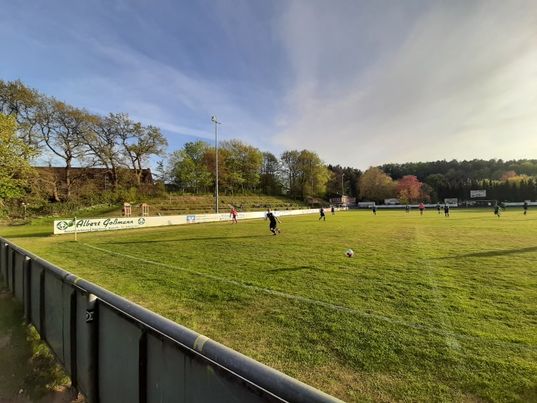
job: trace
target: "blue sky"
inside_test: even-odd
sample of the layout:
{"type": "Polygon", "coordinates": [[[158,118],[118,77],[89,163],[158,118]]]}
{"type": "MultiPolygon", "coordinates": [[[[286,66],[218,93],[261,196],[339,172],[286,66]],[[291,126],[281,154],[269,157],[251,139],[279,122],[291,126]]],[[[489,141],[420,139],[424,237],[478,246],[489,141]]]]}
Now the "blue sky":
{"type": "Polygon", "coordinates": [[[161,127],[170,142],[169,152],[179,148],[184,142],[200,138],[211,140],[213,131],[209,117],[214,114],[224,123],[220,128],[221,139],[237,138],[277,154],[288,148],[316,150],[325,162],[364,168],[380,163],[459,158],[537,158],[537,3],[533,1],[423,1],[289,0],[151,1],[133,0],[39,1],[3,1],[0,17],[0,35],[3,43],[0,64],[0,79],[19,79],[42,92],[97,113],[126,112],[134,119],[161,127]]]}

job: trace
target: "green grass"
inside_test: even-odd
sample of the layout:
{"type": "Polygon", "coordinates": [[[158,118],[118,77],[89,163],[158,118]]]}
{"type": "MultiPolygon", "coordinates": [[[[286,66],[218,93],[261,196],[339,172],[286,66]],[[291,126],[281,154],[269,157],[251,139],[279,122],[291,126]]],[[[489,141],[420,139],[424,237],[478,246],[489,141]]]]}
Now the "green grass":
{"type": "MultiPolygon", "coordinates": [[[[146,200],[150,207],[151,214],[171,215],[175,215],[195,213],[214,213],[214,194],[187,195],[173,193],[165,197],[159,197],[146,200]]],[[[221,194],[219,200],[219,209],[227,212],[231,205],[235,206],[242,211],[258,211],[266,209],[269,206],[275,209],[283,210],[290,209],[306,208],[308,207],[304,202],[281,196],[254,195],[242,194],[231,195],[221,194]]],[[[140,209],[136,206],[133,206],[133,212],[138,213],[140,209]]]]}
{"type": "MultiPolygon", "coordinates": [[[[347,401],[537,401],[537,215],[532,210],[526,218],[520,211],[508,210],[499,220],[489,211],[453,211],[449,219],[428,210],[421,218],[417,212],[379,211],[376,217],[367,211],[339,213],[320,223],[314,215],[282,219],[282,235],[272,236],[265,221],[244,221],[236,225],[221,223],[116,232],[79,234],[78,244],[69,236],[30,237],[31,231],[20,234],[21,228],[0,228],[0,233],[24,247],[68,270],[273,367],[347,401]],[[343,256],[347,247],[355,250],[353,259],[343,256]]],[[[43,222],[33,228],[39,236],[47,226],[49,234],[53,225],[43,222]]]]}
{"type": "Polygon", "coordinates": [[[38,401],[46,396],[51,402],[54,395],[65,394],[69,384],[69,380],[44,343],[40,340],[36,331],[31,327],[24,324],[22,318],[23,314],[21,305],[12,299],[10,294],[0,287],[0,402],[22,402],[27,400],[38,401]]]}

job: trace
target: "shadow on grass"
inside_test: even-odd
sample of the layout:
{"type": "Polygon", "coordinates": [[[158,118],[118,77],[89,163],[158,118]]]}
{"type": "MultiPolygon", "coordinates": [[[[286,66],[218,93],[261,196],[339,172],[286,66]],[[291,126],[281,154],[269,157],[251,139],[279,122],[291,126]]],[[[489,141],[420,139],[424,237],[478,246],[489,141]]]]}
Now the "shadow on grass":
{"type": "Polygon", "coordinates": [[[313,266],[298,266],[294,267],[291,267],[277,268],[265,270],[265,272],[289,272],[305,270],[312,270],[310,269],[316,270],[317,268],[313,266]]]}
{"type": "Polygon", "coordinates": [[[439,260],[456,259],[468,257],[494,257],[508,255],[536,252],[537,252],[537,246],[533,247],[530,247],[514,249],[502,250],[479,252],[465,254],[459,255],[442,257],[433,259],[434,260],[439,260]]]}
{"type": "Polygon", "coordinates": [[[26,238],[42,238],[51,236],[54,234],[50,231],[43,231],[39,232],[36,232],[24,234],[8,235],[1,235],[2,237],[7,239],[26,238]]]}

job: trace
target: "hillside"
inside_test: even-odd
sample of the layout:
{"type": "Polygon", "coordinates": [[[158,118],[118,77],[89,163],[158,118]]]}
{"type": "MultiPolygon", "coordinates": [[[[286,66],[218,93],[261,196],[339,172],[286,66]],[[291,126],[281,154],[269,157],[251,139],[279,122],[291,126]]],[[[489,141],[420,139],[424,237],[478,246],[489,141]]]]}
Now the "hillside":
{"type": "MultiPolygon", "coordinates": [[[[149,215],[180,215],[194,213],[213,213],[215,205],[214,196],[209,194],[203,195],[187,195],[171,194],[167,197],[161,197],[144,200],[149,206],[149,215]]],[[[229,210],[231,206],[235,206],[239,211],[258,211],[263,210],[269,207],[276,210],[287,210],[305,208],[309,207],[302,201],[279,196],[253,195],[223,195],[219,197],[219,210],[225,212],[229,210]]],[[[139,203],[133,204],[132,209],[132,215],[140,215],[139,203]]],[[[120,213],[120,211],[114,211],[114,213],[120,213]]]]}

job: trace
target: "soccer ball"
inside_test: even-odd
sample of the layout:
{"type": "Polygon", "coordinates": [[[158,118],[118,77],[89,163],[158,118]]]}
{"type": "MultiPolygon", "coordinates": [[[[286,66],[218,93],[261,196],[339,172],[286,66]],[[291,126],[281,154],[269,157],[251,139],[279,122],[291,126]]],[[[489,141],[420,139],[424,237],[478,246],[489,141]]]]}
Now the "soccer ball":
{"type": "Polygon", "coordinates": [[[346,249],[345,255],[350,258],[351,257],[354,255],[354,251],[352,249],[348,249],[347,251],[346,249]]]}

